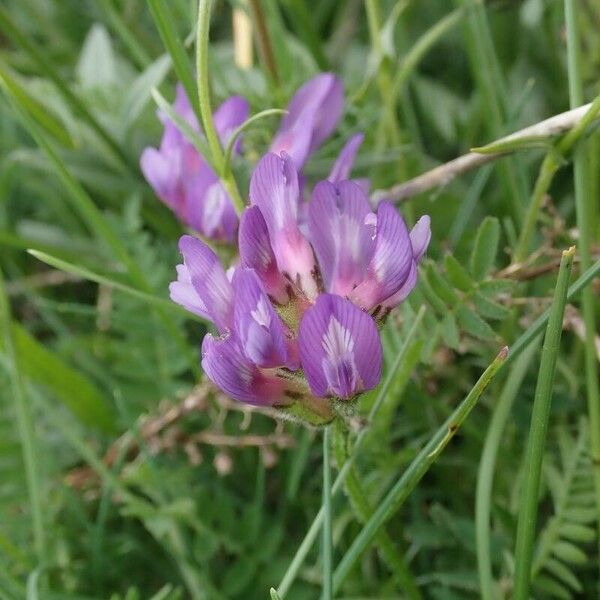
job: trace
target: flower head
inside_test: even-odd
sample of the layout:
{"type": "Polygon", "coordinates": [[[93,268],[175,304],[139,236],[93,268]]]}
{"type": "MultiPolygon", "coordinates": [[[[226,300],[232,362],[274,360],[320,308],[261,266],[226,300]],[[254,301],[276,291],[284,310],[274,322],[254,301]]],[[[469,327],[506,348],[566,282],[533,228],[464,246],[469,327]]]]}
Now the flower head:
{"type": "MultiPolygon", "coordinates": [[[[206,237],[221,241],[234,241],[237,230],[238,220],[229,195],[216,174],[193,145],[189,142],[171,119],[159,112],[165,128],[159,148],[146,148],[142,154],[140,163],[143,174],[161,200],[171,209],[182,222],[206,237]]],[[[222,144],[226,144],[235,129],[248,118],[249,106],[246,99],[234,95],[221,104],[214,114],[215,126],[222,144]]],[[[200,126],[183,88],[179,83],[174,104],[174,111],[191,126],[193,130],[200,133],[200,126]]],[[[234,151],[239,152],[240,144],[238,139],[234,151]]]]}
{"type": "MultiPolygon", "coordinates": [[[[184,261],[177,269],[178,280],[171,284],[171,299],[213,322],[220,335],[207,335],[202,346],[202,365],[209,378],[225,392],[238,401],[279,408],[316,424],[334,419],[337,402],[347,402],[379,383],[382,366],[382,350],[378,327],[389,311],[405,299],[416,283],[417,266],[430,240],[429,217],[422,217],[410,232],[394,207],[385,201],[373,213],[364,188],[355,182],[337,178],[349,175],[349,167],[337,164],[330,179],[319,183],[314,189],[305,216],[301,212],[297,169],[291,156],[285,153],[264,155],[254,171],[250,183],[250,205],[242,215],[239,233],[240,261],[229,278],[212,250],[205,243],[186,235],[179,242],[184,261]]],[[[340,160],[351,162],[359,144],[356,139],[340,160]]]]}

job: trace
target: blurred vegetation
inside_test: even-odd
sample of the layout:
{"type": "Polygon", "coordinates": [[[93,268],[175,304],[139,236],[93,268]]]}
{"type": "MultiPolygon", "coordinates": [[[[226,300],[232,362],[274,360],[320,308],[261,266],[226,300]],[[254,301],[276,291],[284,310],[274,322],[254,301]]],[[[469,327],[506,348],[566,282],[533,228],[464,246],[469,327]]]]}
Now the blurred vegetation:
{"type": "MultiPolygon", "coordinates": [[[[3,274],[0,335],[0,598],[86,599],[267,598],[270,586],[277,587],[321,504],[321,450],[319,434],[234,404],[200,381],[198,350],[204,327],[163,302],[178,259],[176,242],[182,228],[144,182],[137,163],[143,147],[156,144],[161,132],[151,89],[172,100],[177,77],[149,4],[165,5],[172,27],[192,58],[196,5],[188,0],[147,3],[142,0],[0,0],[0,269],[3,274]],[[70,264],[71,272],[54,269],[26,252],[30,248],[70,264]]],[[[331,69],[343,77],[348,103],[336,134],[311,160],[305,173],[311,183],[325,176],[347,136],[359,130],[367,134],[354,174],[372,179],[372,189],[385,189],[480,145],[569,108],[565,22],[562,2],[555,0],[456,1],[262,0],[278,75],[275,82],[258,57],[248,71],[235,66],[230,13],[240,2],[215,2],[212,21],[210,65],[215,101],[234,93],[247,96],[254,112],[284,105],[298,86],[321,69],[331,69]]],[[[513,343],[550,304],[561,250],[578,242],[572,165],[559,169],[540,213],[530,256],[516,269],[508,270],[543,154],[535,149],[497,162],[402,204],[407,221],[431,214],[433,238],[417,291],[387,324],[383,335],[389,371],[422,304],[427,308],[421,328],[410,342],[381,409],[362,446],[348,487],[360,487],[363,506],[340,494],[334,500],[334,558],[339,561],[387,490],[457,405],[502,345],[513,343]]],[[[351,571],[338,592],[338,598],[429,598],[440,600],[481,597],[474,507],[478,480],[493,469],[492,499],[482,518],[491,522],[490,561],[496,598],[510,598],[516,528],[525,470],[524,451],[540,357],[533,347],[503,373],[420,484],[351,571]],[[401,556],[416,591],[407,593],[389,556],[401,556]],[[492,437],[497,445],[478,475],[482,450],[492,437]],[[497,416],[500,401],[510,412],[497,416]]],[[[586,403],[581,314],[576,301],[567,309],[544,465],[533,573],[534,598],[598,598],[598,539],[586,403]]],[[[576,2],[582,49],[581,76],[587,102],[600,93],[600,5],[592,0],[576,2]]],[[[599,258],[600,136],[595,132],[586,139],[593,259],[599,258]]],[[[236,174],[242,188],[278,123],[273,116],[249,128],[236,174]]],[[[286,599],[319,598],[319,544],[315,545],[286,599]]],[[[365,415],[376,397],[376,390],[361,402],[365,415]]]]}

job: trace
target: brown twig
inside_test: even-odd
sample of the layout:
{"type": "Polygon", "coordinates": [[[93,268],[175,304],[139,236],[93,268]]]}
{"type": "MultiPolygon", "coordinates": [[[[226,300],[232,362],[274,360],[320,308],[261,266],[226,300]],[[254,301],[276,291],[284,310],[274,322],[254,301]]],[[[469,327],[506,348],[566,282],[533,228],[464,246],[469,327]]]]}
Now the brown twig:
{"type": "MultiPolygon", "coordinates": [[[[470,152],[451,161],[437,167],[412,179],[392,187],[387,190],[375,190],[372,195],[372,202],[374,206],[384,199],[397,202],[405,200],[413,196],[439,186],[444,186],[448,184],[459,175],[490,162],[506,156],[509,152],[486,154],[475,152],[470,152]]],[[[590,103],[559,114],[509,135],[498,140],[494,143],[512,142],[529,138],[545,137],[549,138],[560,135],[572,129],[583,117],[593,104],[590,103]]]]}
{"type": "Polygon", "coordinates": [[[279,81],[278,72],[270,37],[262,7],[261,0],[249,0],[252,10],[256,27],[257,40],[261,57],[266,67],[274,82],[278,85],[279,81]]]}

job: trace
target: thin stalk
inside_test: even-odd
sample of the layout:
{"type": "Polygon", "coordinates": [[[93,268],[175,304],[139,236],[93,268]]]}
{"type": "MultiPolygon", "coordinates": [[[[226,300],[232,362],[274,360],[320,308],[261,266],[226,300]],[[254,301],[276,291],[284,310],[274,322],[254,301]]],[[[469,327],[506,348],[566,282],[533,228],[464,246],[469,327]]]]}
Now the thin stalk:
{"type": "Polygon", "coordinates": [[[323,435],[323,503],[324,517],[322,535],[322,580],[323,596],[324,600],[332,600],[333,596],[332,592],[333,582],[332,547],[332,536],[331,477],[330,452],[331,442],[331,427],[327,426],[324,430],[323,435]]]}
{"type": "Polygon", "coordinates": [[[215,127],[210,99],[208,64],[210,17],[212,0],[199,0],[198,7],[198,20],[196,44],[197,87],[200,113],[204,131],[212,157],[212,162],[231,198],[236,210],[240,215],[245,206],[244,202],[240,194],[234,177],[225,161],[223,150],[215,127]]]}
{"type": "MultiPolygon", "coordinates": [[[[582,314],[585,326],[585,366],[586,392],[590,425],[590,450],[592,461],[596,503],[599,553],[600,551],[600,391],[598,385],[598,368],[595,352],[595,305],[596,301],[592,288],[587,288],[583,291],[581,300],[582,314]]],[[[592,225],[596,220],[600,198],[592,196],[593,185],[591,176],[589,148],[581,145],[574,152],[574,176],[576,219],[579,232],[579,251],[582,268],[587,269],[591,264],[593,233],[592,225]]],[[[569,89],[571,106],[583,100],[583,90],[581,70],[581,49],[575,4],[572,0],[565,0],[565,16],[566,22],[569,89]]]]}
{"type": "Polygon", "coordinates": [[[531,344],[515,362],[514,368],[510,371],[493,411],[482,452],[478,471],[475,504],[476,545],[477,549],[477,562],[480,584],[480,591],[482,600],[495,600],[493,575],[490,551],[491,546],[490,523],[492,490],[496,461],[504,430],[509,419],[511,410],[528,368],[537,348],[537,344],[531,344]]]}
{"type": "MultiPolygon", "coordinates": [[[[409,600],[422,600],[422,596],[414,578],[407,564],[405,556],[397,550],[393,541],[383,528],[376,537],[376,544],[382,558],[392,573],[394,580],[409,600]]],[[[373,510],[354,465],[350,470],[345,482],[345,492],[351,502],[352,507],[360,523],[365,523],[372,516],[373,510]]],[[[334,438],[334,455],[340,469],[348,458],[346,447],[346,437],[339,421],[335,423],[334,438]]]]}
{"type": "Polygon", "coordinates": [[[338,590],[341,584],[356,562],[372,541],[383,524],[396,512],[449,443],[477,403],[483,393],[496,375],[508,356],[508,348],[504,347],[484,372],[468,394],[445,422],[437,431],[381,501],[371,517],[362,529],[340,562],[334,574],[334,591],[338,590]]]}
{"type": "Polygon", "coordinates": [[[563,253],[544,341],[532,412],[531,421],[525,460],[526,470],[525,487],[522,494],[518,522],[515,553],[514,600],[528,600],[531,574],[531,570],[542,465],[551,406],[554,378],[559,349],[569,281],[575,252],[575,246],[563,253]]]}
{"type": "Polygon", "coordinates": [[[280,80],[272,44],[262,5],[260,0],[249,0],[251,7],[254,20],[256,27],[256,31],[259,50],[262,59],[271,78],[277,86],[280,80]]]}
{"type": "Polygon", "coordinates": [[[3,332],[5,352],[9,362],[9,377],[11,384],[18,430],[21,446],[31,514],[35,553],[40,566],[46,557],[46,546],[43,513],[44,514],[39,481],[39,471],[36,446],[36,440],[31,405],[26,393],[19,366],[18,359],[11,330],[11,313],[9,301],[6,294],[3,275],[0,270],[0,328],[3,332]]]}
{"type": "MultiPolygon", "coordinates": [[[[403,362],[423,319],[426,311],[426,307],[421,307],[405,340],[403,345],[382,384],[375,401],[368,415],[368,424],[373,422],[389,392],[396,374],[403,362]]],[[[281,600],[287,594],[316,538],[322,525],[324,514],[322,507],[317,514],[289,566],[277,590],[281,600]]],[[[352,452],[339,472],[332,487],[332,495],[336,494],[342,487],[352,465],[370,430],[368,426],[363,428],[357,437],[352,452]]]]}

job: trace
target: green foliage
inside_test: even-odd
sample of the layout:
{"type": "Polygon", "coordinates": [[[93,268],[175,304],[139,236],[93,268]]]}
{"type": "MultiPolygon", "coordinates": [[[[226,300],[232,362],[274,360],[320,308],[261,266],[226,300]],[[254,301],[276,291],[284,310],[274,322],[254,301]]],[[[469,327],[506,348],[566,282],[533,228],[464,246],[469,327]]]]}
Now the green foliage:
{"type": "MultiPolygon", "coordinates": [[[[296,552],[309,530],[318,541],[321,529],[311,526],[322,505],[321,449],[314,432],[243,408],[202,387],[199,348],[207,324],[188,316],[168,299],[182,227],[154,195],[137,167],[142,149],[161,140],[157,109],[169,112],[180,79],[198,109],[193,57],[197,3],[186,0],[24,0],[0,5],[0,259],[9,307],[0,316],[0,599],[171,600],[185,599],[308,600],[321,594],[321,551],[317,542],[296,552]]],[[[498,436],[498,451],[489,461],[489,556],[492,600],[507,600],[512,592],[516,523],[524,477],[523,444],[529,424],[539,358],[533,350],[531,364],[506,362],[497,379],[520,377],[500,432],[488,430],[500,390],[495,380],[456,432],[447,423],[502,345],[518,353],[544,330],[538,319],[551,300],[558,252],[583,240],[577,227],[589,220],[584,236],[590,254],[598,240],[600,135],[589,128],[574,150],[578,165],[590,161],[585,187],[580,165],[576,194],[567,152],[534,203],[530,200],[547,140],[529,139],[514,154],[399,205],[409,225],[425,212],[431,216],[433,237],[414,293],[383,325],[384,371],[382,387],[363,395],[335,454],[346,479],[332,486],[333,563],[338,598],[485,599],[478,577],[474,498],[481,451],[490,435],[498,436]],[[527,208],[533,211],[522,256],[514,257],[527,208]]],[[[213,2],[208,62],[212,107],[233,93],[249,98],[252,116],[244,126],[244,152],[233,164],[236,184],[244,198],[252,167],[268,147],[281,111],[297,87],[321,69],[330,69],[344,78],[346,103],[338,130],[305,165],[306,191],[326,176],[350,133],[366,133],[351,177],[369,177],[372,190],[384,190],[477,147],[505,151],[494,139],[568,109],[570,85],[586,103],[598,95],[599,9],[594,2],[578,2],[566,29],[562,3],[540,0],[447,2],[262,0],[275,66],[272,73],[257,52],[250,70],[235,65],[231,15],[238,2],[213,2]],[[573,30],[578,27],[583,55],[573,52],[573,30]]],[[[568,311],[558,363],[540,496],[532,578],[535,599],[598,597],[597,469],[590,454],[591,421],[584,419],[591,355],[579,346],[578,334],[595,310],[593,288],[586,315],[568,311]]],[[[589,266],[592,253],[577,263],[579,277],[589,266]]],[[[206,139],[195,135],[192,141],[206,153],[206,139]]]]}

